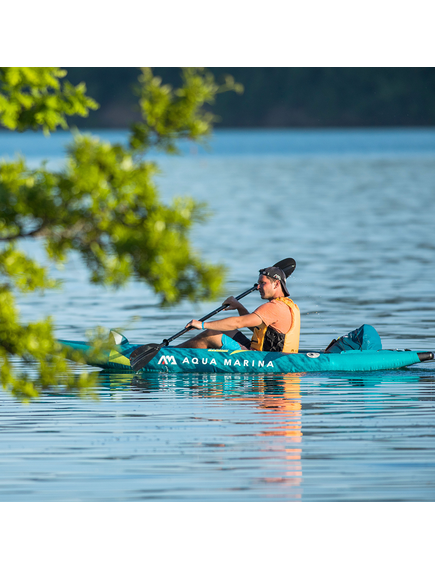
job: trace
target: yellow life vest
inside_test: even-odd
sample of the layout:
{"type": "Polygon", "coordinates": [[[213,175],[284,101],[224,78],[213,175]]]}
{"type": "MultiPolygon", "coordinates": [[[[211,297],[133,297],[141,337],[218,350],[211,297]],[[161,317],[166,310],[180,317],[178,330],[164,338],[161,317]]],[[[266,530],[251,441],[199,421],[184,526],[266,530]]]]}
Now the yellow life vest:
{"type": "Polygon", "coordinates": [[[282,302],[288,306],[291,312],[292,321],[290,329],[286,334],[280,332],[262,322],[260,326],[254,328],[254,332],[251,341],[250,349],[260,351],[278,351],[288,353],[297,353],[299,348],[300,326],[300,312],[298,307],[292,300],[287,297],[280,297],[273,300],[282,302]]]}

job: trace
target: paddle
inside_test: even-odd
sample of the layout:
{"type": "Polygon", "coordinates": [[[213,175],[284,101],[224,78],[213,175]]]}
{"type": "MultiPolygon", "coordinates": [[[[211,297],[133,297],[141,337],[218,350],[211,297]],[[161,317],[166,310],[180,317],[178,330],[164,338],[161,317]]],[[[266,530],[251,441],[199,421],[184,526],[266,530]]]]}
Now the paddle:
{"type": "MultiPolygon", "coordinates": [[[[168,346],[168,344],[188,331],[193,327],[189,327],[182,330],[168,339],[163,340],[162,344],[157,344],[153,343],[140,346],[130,354],[130,362],[131,366],[135,372],[146,366],[158,353],[162,347],[168,346]]],[[[296,267],[296,263],[294,259],[290,258],[286,258],[273,265],[283,270],[286,276],[286,278],[291,275],[296,267]]],[[[223,305],[198,320],[203,322],[225,309],[228,305],[223,305]]],[[[258,284],[256,282],[251,288],[236,297],[238,301],[258,288],[258,284]]]]}

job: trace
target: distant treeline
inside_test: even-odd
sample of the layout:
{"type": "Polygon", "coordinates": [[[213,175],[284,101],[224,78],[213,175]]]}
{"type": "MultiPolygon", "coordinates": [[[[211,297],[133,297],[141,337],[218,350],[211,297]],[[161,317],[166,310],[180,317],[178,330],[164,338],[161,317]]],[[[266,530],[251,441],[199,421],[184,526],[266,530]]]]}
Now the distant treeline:
{"type": "MultiPolygon", "coordinates": [[[[244,86],[244,93],[240,95],[230,92],[219,95],[212,111],[222,118],[216,127],[298,127],[435,126],[435,68],[304,68],[260,67],[234,68],[209,68],[217,79],[228,73],[244,86]]],[[[138,118],[137,101],[132,89],[140,70],[136,68],[88,68],[68,68],[68,79],[75,84],[84,80],[89,94],[101,104],[100,110],[91,112],[89,119],[74,119],[78,127],[124,128],[138,118]]],[[[161,76],[164,82],[175,86],[179,81],[180,68],[153,68],[154,74],[161,76]]]]}

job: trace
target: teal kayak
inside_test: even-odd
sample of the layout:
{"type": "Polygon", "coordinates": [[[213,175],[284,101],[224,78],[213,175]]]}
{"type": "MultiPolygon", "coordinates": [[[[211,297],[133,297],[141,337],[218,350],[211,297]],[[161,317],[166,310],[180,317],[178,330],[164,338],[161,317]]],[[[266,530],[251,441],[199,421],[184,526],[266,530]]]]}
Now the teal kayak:
{"type": "MultiPolygon", "coordinates": [[[[194,372],[238,374],[242,373],[257,374],[277,374],[308,372],[359,371],[372,371],[396,369],[434,359],[434,353],[405,350],[364,350],[344,351],[337,353],[328,353],[312,350],[302,350],[297,353],[265,352],[242,350],[233,351],[162,347],[158,353],[139,373],[154,372],[190,373],[194,372]]],[[[67,349],[67,353],[79,352],[87,364],[107,370],[132,372],[129,357],[140,345],[130,343],[124,336],[115,332],[113,345],[95,357],[88,342],[58,340],[61,345],[67,349]]]]}

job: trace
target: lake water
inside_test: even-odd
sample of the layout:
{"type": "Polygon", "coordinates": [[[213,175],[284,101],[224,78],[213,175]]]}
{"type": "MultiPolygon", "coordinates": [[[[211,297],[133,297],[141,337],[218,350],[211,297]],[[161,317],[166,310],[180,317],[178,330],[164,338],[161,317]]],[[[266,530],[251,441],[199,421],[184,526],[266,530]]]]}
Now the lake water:
{"type": "MultiPolygon", "coordinates": [[[[281,376],[156,374],[143,377],[95,372],[97,399],[84,399],[72,394],[46,393],[25,406],[4,392],[0,392],[0,501],[223,501],[236,502],[259,501],[435,501],[435,364],[429,362],[401,370],[360,374],[290,374],[281,376]]],[[[285,257],[295,257],[298,267],[289,281],[291,295],[302,311],[301,348],[323,348],[333,339],[367,322],[377,329],[385,347],[435,351],[435,129],[220,131],[213,137],[211,153],[186,144],[184,157],[155,157],[162,169],[158,181],[164,200],[186,193],[207,202],[214,217],[193,231],[193,243],[209,262],[224,262],[229,269],[225,295],[242,293],[256,281],[259,269],[285,257]]],[[[200,318],[220,303],[183,304],[164,310],[146,285],[136,282],[117,292],[89,285],[81,259],[72,256],[64,272],[52,271],[65,280],[62,291],[19,297],[22,320],[31,321],[53,313],[59,338],[84,340],[86,330],[97,325],[120,329],[134,343],[158,342],[182,329],[192,317],[200,318]]],[[[1,132],[0,155],[12,157],[19,149],[34,166],[43,158],[53,167],[61,165],[67,133],[46,138],[33,134],[18,135],[1,132]]],[[[99,135],[112,141],[125,139],[125,132],[108,131],[99,135]]],[[[256,293],[244,298],[248,310],[262,302],[256,293]]],[[[24,248],[43,260],[39,244],[25,243],[24,248]]]]}

